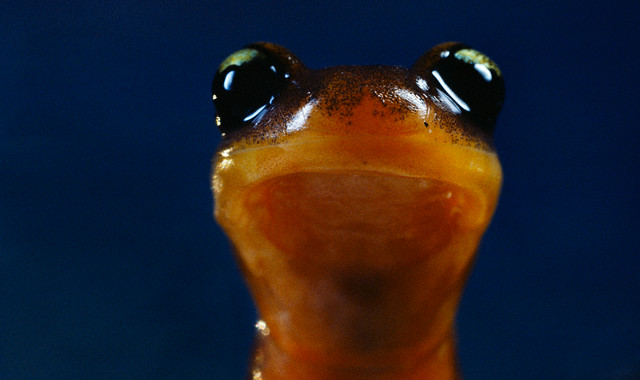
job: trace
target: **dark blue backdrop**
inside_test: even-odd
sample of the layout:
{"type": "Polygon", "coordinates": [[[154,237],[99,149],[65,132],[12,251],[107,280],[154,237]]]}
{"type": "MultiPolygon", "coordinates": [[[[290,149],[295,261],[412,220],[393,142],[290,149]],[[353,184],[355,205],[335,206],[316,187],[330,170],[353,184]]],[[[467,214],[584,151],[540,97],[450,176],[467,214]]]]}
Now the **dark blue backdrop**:
{"type": "Polygon", "coordinates": [[[468,1],[436,2],[419,1],[379,3],[358,0],[341,2],[189,2],[67,2],[20,2],[0,9],[0,379],[241,379],[249,347],[255,315],[222,233],[214,223],[209,185],[210,158],[218,141],[209,84],[220,60],[246,43],[263,39],[287,46],[312,67],[340,64],[410,64],[423,52],[442,41],[461,40],[489,54],[502,68],[507,84],[507,98],[495,136],[505,173],[503,194],[495,219],[487,234],[462,303],[459,318],[461,364],[467,379],[638,379],[640,375],[639,187],[638,48],[640,2],[536,1],[528,5],[506,0],[487,4],[468,1]]]}

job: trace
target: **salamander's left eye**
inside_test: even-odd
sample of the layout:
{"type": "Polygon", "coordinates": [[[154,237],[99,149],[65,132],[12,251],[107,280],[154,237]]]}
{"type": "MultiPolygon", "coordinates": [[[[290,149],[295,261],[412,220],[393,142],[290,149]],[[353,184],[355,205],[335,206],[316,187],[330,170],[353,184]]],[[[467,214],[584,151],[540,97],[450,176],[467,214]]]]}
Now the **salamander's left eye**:
{"type": "Polygon", "coordinates": [[[486,131],[492,134],[499,111],[503,104],[505,88],[500,69],[489,57],[477,51],[459,43],[446,43],[434,47],[417,61],[413,69],[423,76],[428,78],[446,93],[458,106],[464,113],[486,131]]]}
{"type": "Polygon", "coordinates": [[[216,124],[223,133],[229,132],[241,127],[261,113],[288,84],[290,75],[288,71],[286,53],[283,58],[283,49],[277,46],[269,44],[255,44],[234,53],[223,61],[214,77],[212,85],[212,96],[217,112],[216,124]]]}

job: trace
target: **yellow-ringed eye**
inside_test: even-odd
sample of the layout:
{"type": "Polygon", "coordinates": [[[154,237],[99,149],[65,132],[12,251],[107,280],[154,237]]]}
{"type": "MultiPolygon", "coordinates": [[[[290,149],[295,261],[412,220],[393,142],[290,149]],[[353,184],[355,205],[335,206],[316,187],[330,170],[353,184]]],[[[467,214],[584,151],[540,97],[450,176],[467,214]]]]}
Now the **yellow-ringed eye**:
{"type": "Polygon", "coordinates": [[[212,97],[217,113],[216,123],[221,132],[226,133],[237,129],[254,119],[266,109],[289,83],[289,76],[287,62],[264,45],[255,44],[231,54],[220,65],[212,83],[212,97]]]}
{"type": "Polygon", "coordinates": [[[487,133],[492,133],[495,126],[496,118],[503,104],[505,90],[504,83],[500,69],[489,57],[478,51],[459,43],[446,43],[434,47],[417,61],[413,68],[420,76],[441,89],[440,93],[447,97],[456,104],[462,114],[471,120],[487,133]]]}

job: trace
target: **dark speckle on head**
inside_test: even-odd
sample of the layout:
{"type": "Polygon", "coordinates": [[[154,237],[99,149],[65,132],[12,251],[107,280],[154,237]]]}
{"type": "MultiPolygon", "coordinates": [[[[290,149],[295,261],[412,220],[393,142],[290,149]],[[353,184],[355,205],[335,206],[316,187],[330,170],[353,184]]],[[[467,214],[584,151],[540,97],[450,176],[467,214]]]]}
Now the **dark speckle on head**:
{"type": "Polygon", "coordinates": [[[327,125],[340,124],[347,134],[357,133],[354,112],[369,113],[367,132],[371,132],[377,119],[380,133],[390,133],[387,129],[394,128],[393,123],[406,123],[412,119],[419,119],[418,123],[429,128],[443,128],[450,134],[454,143],[492,150],[493,127],[502,102],[504,87],[498,67],[485,56],[461,44],[450,43],[437,46],[426,53],[409,69],[397,66],[339,66],[315,70],[307,68],[291,52],[273,44],[255,44],[232,55],[221,66],[213,85],[214,101],[219,114],[218,123],[225,134],[223,143],[246,144],[279,143],[300,129],[291,127],[292,120],[304,113],[330,121],[327,125]],[[230,76],[237,86],[230,91],[230,76]]]}

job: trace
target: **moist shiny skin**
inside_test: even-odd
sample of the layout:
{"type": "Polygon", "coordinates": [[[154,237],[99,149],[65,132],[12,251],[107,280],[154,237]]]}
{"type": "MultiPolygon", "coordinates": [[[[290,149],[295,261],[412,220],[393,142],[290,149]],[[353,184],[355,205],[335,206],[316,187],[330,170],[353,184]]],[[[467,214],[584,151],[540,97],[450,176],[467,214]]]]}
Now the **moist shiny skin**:
{"type": "Polygon", "coordinates": [[[260,379],[458,379],[453,326],[458,302],[479,242],[495,210],[502,179],[501,167],[493,146],[492,129],[478,123],[431,73],[451,45],[442,44],[419,59],[411,69],[393,66],[340,66],[317,70],[306,68],[298,58],[284,48],[270,44],[257,44],[252,47],[273,56],[287,69],[287,83],[258,114],[235,127],[223,129],[223,140],[213,160],[212,188],[215,198],[215,217],[231,241],[261,318],[249,378],[260,379]]]}

